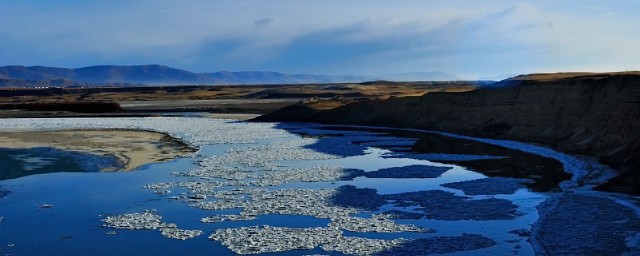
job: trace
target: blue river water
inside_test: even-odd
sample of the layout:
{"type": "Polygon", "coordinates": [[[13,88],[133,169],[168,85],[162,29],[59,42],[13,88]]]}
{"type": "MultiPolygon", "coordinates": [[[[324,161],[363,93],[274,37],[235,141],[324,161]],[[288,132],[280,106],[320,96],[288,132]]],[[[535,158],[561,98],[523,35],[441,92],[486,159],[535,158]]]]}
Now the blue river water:
{"type": "MultiPolygon", "coordinates": [[[[187,172],[199,167],[198,163],[208,157],[224,154],[227,150],[271,143],[274,139],[265,139],[252,144],[215,144],[203,146],[199,154],[161,163],[148,164],[130,172],[96,172],[96,167],[109,163],[109,159],[91,159],[95,166],[83,166],[79,163],[75,166],[52,163],[37,168],[62,168],[42,173],[0,181],[0,190],[10,191],[4,198],[0,198],[0,254],[25,255],[236,255],[232,251],[217,241],[210,240],[208,236],[217,229],[264,225],[284,227],[326,227],[330,220],[301,215],[280,215],[276,214],[260,215],[256,220],[201,223],[199,219],[216,214],[238,214],[242,209],[231,209],[216,211],[197,209],[142,188],[147,184],[171,181],[193,181],[193,177],[175,176],[172,172],[187,172]],[[105,214],[118,214],[144,211],[155,208],[165,221],[175,223],[182,229],[195,229],[204,231],[203,235],[183,241],[166,238],[156,231],[144,230],[116,230],[102,227],[105,214]]],[[[388,150],[400,147],[408,143],[386,143],[388,147],[361,146],[364,150],[335,159],[281,161],[284,166],[299,167],[323,165],[337,166],[371,172],[386,168],[419,165],[451,168],[436,178],[369,178],[361,176],[348,180],[317,182],[290,182],[267,189],[307,188],[311,189],[336,188],[349,185],[358,188],[375,189],[378,194],[387,195],[408,192],[435,190],[450,192],[458,196],[465,196],[463,191],[443,186],[447,183],[485,178],[485,175],[448,161],[434,161],[412,158],[410,152],[388,150]],[[394,153],[396,157],[385,157],[394,153]]],[[[407,224],[433,229],[436,233],[363,233],[345,232],[345,236],[355,236],[380,239],[415,238],[442,236],[458,236],[469,233],[482,235],[496,241],[495,246],[473,250],[453,252],[445,255],[503,255],[507,254],[524,255],[533,255],[533,250],[524,237],[511,231],[528,229],[538,218],[536,206],[548,196],[544,193],[534,192],[525,187],[510,194],[490,195],[468,195],[469,200],[480,200],[488,198],[506,199],[516,205],[519,215],[512,219],[487,220],[397,219],[396,223],[407,224]]],[[[263,255],[299,255],[310,254],[343,255],[336,252],[328,252],[316,247],[312,250],[267,253],[263,255]]],[[[333,140],[332,143],[344,143],[347,148],[361,137],[358,132],[348,132],[351,139],[333,140]]],[[[402,141],[402,138],[377,134],[379,141],[402,141]]],[[[77,156],[48,149],[47,153],[71,159],[77,156]]],[[[21,150],[20,154],[42,154],[41,149],[21,150]]],[[[380,207],[375,213],[399,208],[391,204],[380,207]]],[[[314,133],[323,134],[322,129],[313,128],[314,133]]],[[[308,136],[292,134],[293,139],[308,136]]],[[[335,134],[340,132],[326,130],[326,134],[335,134]]],[[[11,155],[7,152],[0,150],[0,154],[11,155]]],[[[360,133],[371,137],[371,132],[360,133]]],[[[86,160],[92,156],[82,155],[86,160]]],[[[372,213],[362,213],[366,216],[372,213]]]]}

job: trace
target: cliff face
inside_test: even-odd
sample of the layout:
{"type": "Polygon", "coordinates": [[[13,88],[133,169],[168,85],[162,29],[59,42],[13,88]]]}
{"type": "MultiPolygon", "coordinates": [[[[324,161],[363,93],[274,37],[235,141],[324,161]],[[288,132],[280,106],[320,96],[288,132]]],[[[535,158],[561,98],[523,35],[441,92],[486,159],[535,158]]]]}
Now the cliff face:
{"type": "Polygon", "coordinates": [[[529,79],[522,77],[503,82],[502,86],[460,93],[430,93],[420,97],[399,98],[382,101],[370,101],[354,103],[330,110],[320,111],[305,118],[305,121],[327,123],[369,125],[412,128],[450,132],[472,136],[498,138],[532,142],[544,144],[566,152],[595,156],[602,162],[620,171],[621,175],[606,185],[603,189],[632,193],[640,193],[640,74],[584,74],[573,77],[554,79],[529,79]]]}

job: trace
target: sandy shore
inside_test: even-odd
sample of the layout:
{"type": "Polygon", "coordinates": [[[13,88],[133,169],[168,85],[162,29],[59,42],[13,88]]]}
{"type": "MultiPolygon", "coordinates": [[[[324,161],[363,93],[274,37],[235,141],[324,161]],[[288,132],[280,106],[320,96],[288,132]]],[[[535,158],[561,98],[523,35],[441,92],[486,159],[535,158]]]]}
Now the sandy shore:
{"type": "MultiPolygon", "coordinates": [[[[170,160],[194,151],[184,143],[162,133],[144,131],[122,130],[69,130],[67,131],[22,131],[0,132],[0,147],[11,148],[52,147],[64,150],[87,152],[100,155],[114,155],[121,161],[124,167],[124,171],[129,171],[146,164],[170,160]]],[[[115,171],[107,169],[103,171],[115,171]]]]}

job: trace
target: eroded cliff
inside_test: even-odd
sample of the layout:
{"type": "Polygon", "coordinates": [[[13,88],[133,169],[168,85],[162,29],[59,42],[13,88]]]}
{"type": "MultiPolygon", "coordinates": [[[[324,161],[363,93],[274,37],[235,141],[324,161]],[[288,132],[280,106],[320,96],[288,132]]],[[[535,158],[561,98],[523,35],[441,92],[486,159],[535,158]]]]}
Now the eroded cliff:
{"type": "MultiPolygon", "coordinates": [[[[640,194],[640,73],[591,74],[587,73],[564,74],[521,76],[498,83],[494,87],[459,93],[431,93],[418,97],[409,97],[375,101],[363,101],[328,110],[314,111],[307,110],[303,116],[296,115],[295,121],[307,121],[324,123],[368,125],[436,130],[474,136],[518,140],[544,144],[565,152],[594,156],[604,163],[620,171],[620,175],[601,188],[609,190],[640,194]]],[[[287,121],[287,112],[275,112],[269,121],[287,121]]]]}

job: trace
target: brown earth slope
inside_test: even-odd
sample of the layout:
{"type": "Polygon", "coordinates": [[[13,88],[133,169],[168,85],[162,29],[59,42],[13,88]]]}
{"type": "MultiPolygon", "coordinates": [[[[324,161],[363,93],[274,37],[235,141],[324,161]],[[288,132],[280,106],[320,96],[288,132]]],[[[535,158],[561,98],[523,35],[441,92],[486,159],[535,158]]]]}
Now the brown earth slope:
{"type": "MultiPolygon", "coordinates": [[[[640,194],[640,73],[617,73],[603,74],[581,73],[562,73],[558,74],[521,76],[502,82],[494,87],[459,93],[430,93],[422,96],[358,102],[333,109],[314,112],[304,117],[296,116],[296,121],[307,121],[325,123],[368,125],[436,130],[474,136],[507,139],[541,143],[566,152],[595,156],[602,162],[620,171],[621,175],[605,185],[603,189],[640,194]]],[[[287,113],[278,112],[260,119],[269,121],[286,120],[287,113]]]]}
{"type": "Polygon", "coordinates": [[[11,117],[40,117],[87,116],[74,113],[56,111],[36,112],[34,108],[28,108],[30,111],[12,111],[19,108],[24,109],[25,104],[66,104],[70,102],[114,102],[120,104],[122,112],[104,114],[110,116],[117,116],[146,115],[150,113],[185,112],[242,113],[262,114],[269,113],[307,98],[329,99],[334,98],[342,98],[348,101],[354,101],[366,99],[384,99],[392,97],[418,96],[428,92],[441,91],[466,91],[475,89],[483,81],[431,82],[401,82],[376,81],[361,83],[257,85],[227,86],[170,86],[63,88],[56,87],[35,89],[31,88],[0,88],[0,118],[11,117]]]}

